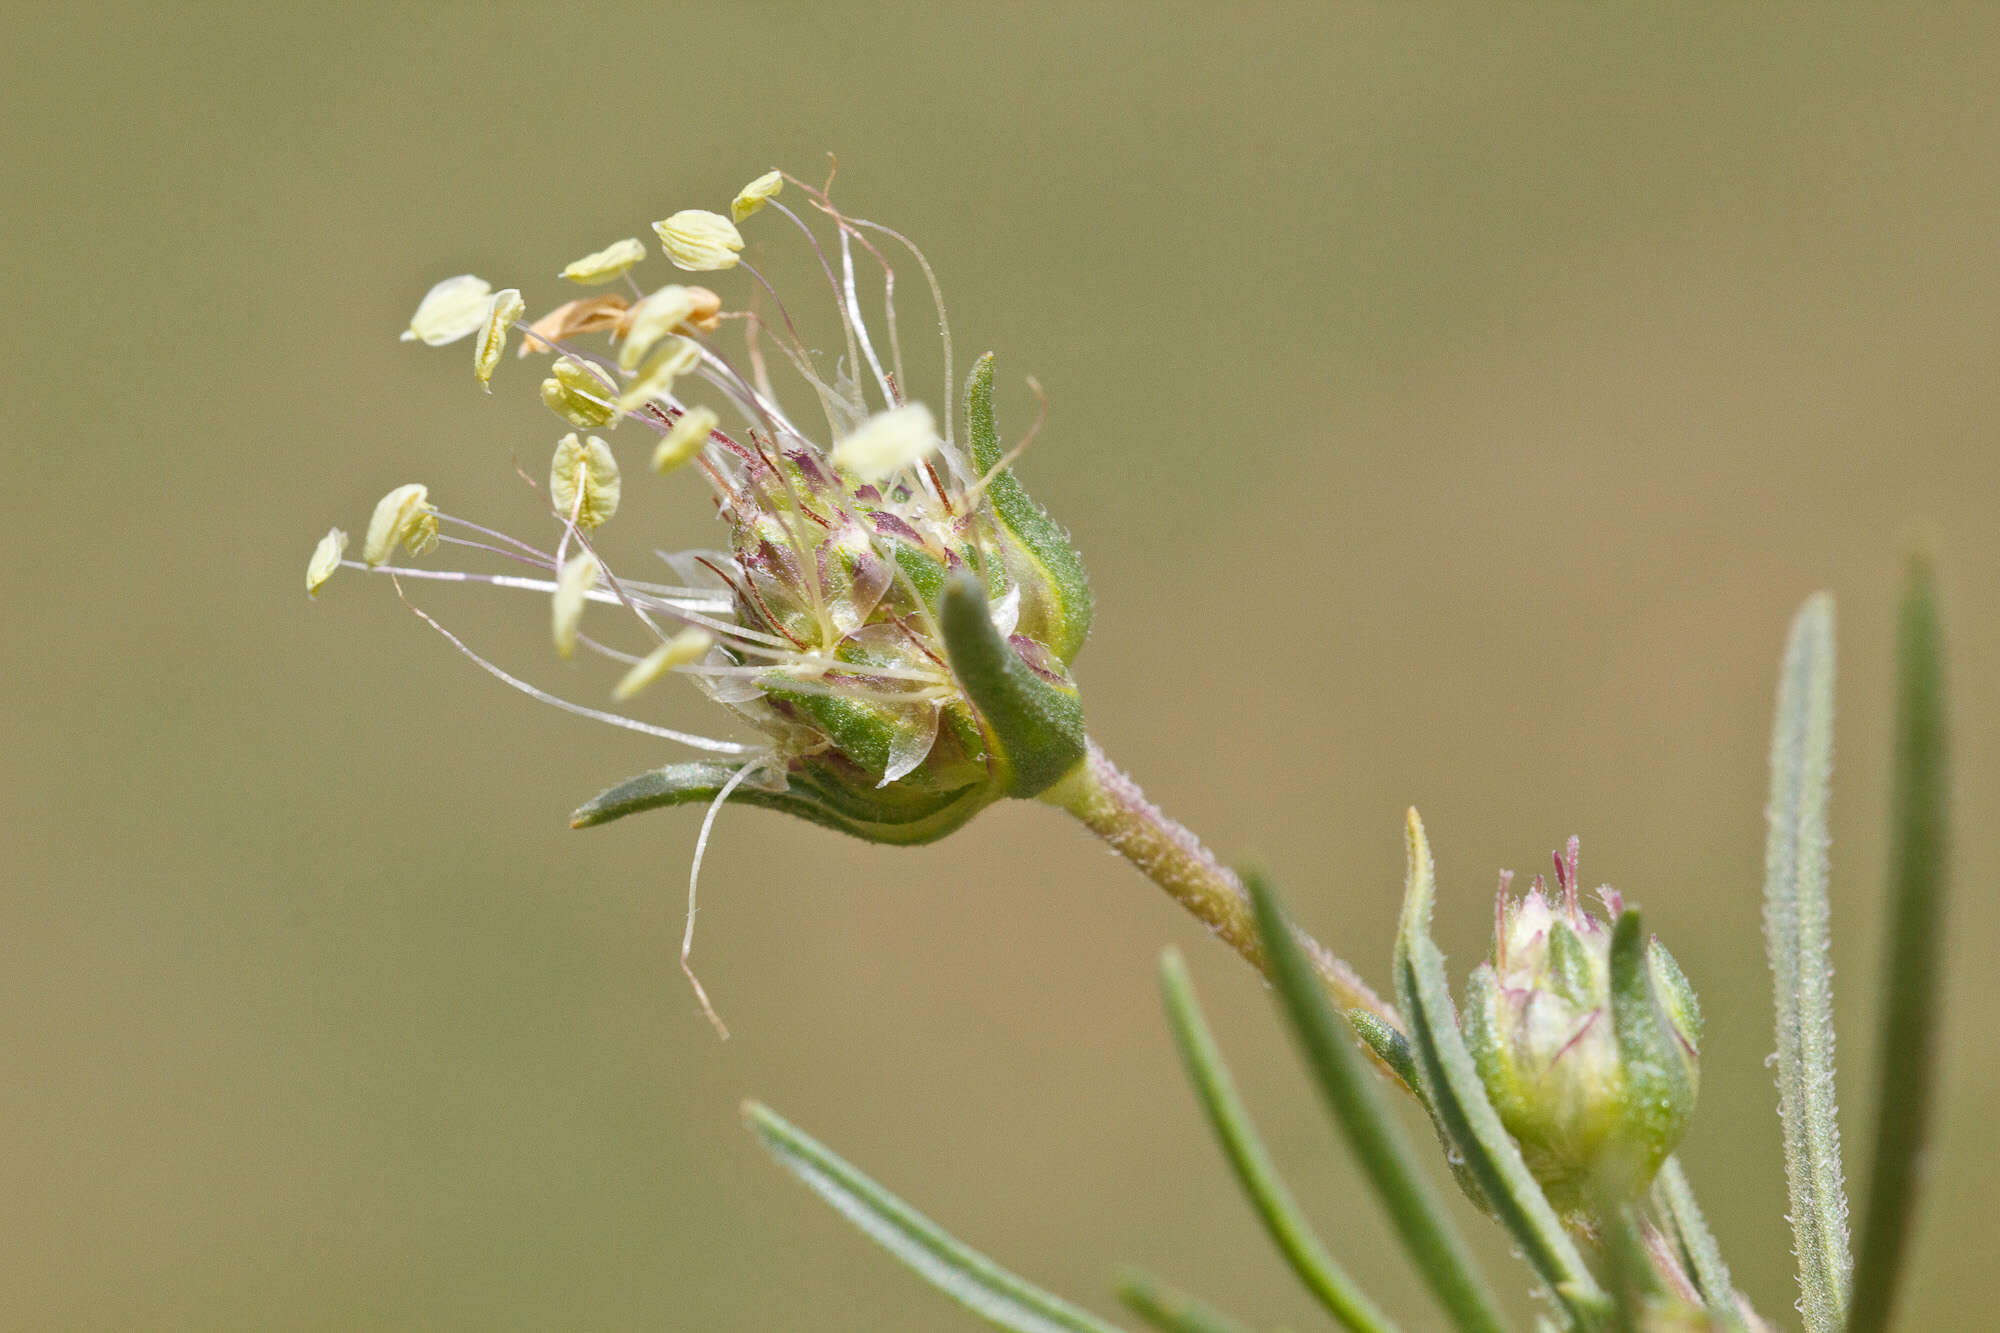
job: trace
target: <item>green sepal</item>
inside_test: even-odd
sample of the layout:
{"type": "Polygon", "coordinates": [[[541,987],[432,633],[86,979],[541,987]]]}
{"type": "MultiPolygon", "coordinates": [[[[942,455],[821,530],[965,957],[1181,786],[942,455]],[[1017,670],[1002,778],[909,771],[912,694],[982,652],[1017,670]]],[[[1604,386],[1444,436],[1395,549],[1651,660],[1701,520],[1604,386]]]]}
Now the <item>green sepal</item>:
{"type": "MultiPolygon", "coordinates": [[[[750,783],[739,784],[730,795],[730,802],[780,811],[870,842],[897,845],[913,845],[933,841],[955,831],[996,798],[987,787],[973,786],[949,792],[920,791],[899,783],[881,789],[866,787],[857,768],[843,773],[838,758],[814,757],[794,762],[783,792],[750,783]]],[[[594,827],[645,810],[713,801],[737,770],[733,764],[698,760],[651,770],[614,785],[572,813],[572,828],[594,827]]]]}
{"type": "Polygon", "coordinates": [[[1487,1094],[1505,1123],[1519,1114],[1521,1100],[1510,1047],[1505,1034],[1499,1029],[1500,983],[1492,964],[1480,963],[1468,976],[1460,1022],[1461,1033],[1487,1094]]]}
{"type": "Polygon", "coordinates": [[[1049,647],[1067,666],[1084,645],[1092,619],[1094,602],[1082,560],[1063,529],[1027,494],[1009,468],[993,473],[1003,457],[993,406],[994,356],[990,351],[977,360],[968,379],[966,394],[967,423],[974,464],[982,477],[994,473],[985,490],[1001,522],[1038,569],[1049,592],[1047,597],[1023,597],[1021,632],[1049,647]]]}
{"type": "Polygon", "coordinates": [[[1703,1017],[1697,996],[1677,962],[1663,944],[1656,939],[1651,942],[1648,951],[1657,995],[1675,1028],[1687,1045],[1698,1052],[1703,1032],[1703,1017]]]}
{"type": "Polygon", "coordinates": [[[1561,920],[1551,924],[1548,941],[1548,985],[1561,998],[1576,1008],[1586,1010],[1592,1007],[1598,988],[1595,965],[1589,950],[1573,929],[1561,920]]]}
{"type": "Polygon", "coordinates": [[[1067,776],[1085,758],[1086,744],[1082,706],[1074,686],[1054,684],[1032,668],[993,625],[985,591],[976,579],[961,574],[946,584],[939,625],[954,675],[982,717],[993,774],[992,788],[996,793],[1025,798],[1036,796],[1067,776]]]}
{"type": "Polygon", "coordinates": [[[878,780],[886,771],[903,720],[890,710],[843,695],[785,689],[786,674],[774,670],[761,679],[770,698],[783,702],[808,718],[816,730],[832,742],[833,748],[878,780]]]}
{"type": "Polygon", "coordinates": [[[901,541],[892,542],[893,557],[926,608],[933,614],[937,613],[947,573],[946,566],[926,553],[901,541]]]}
{"type": "Polygon", "coordinates": [[[1624,1150],[1625,1161],[1609,1162],[1599,1169],[1599,1188],[1607,1193],[1606,1203],[1621,1203],[1643,1191],[1689,1127],[1696,1091],[1694,1069],[1656,993],[1648,947],[1639,912],[1627,909],[1614,923],[1609,962],[1611,1017],[1625,1085],[1621,1102],[1621,1128],[1611,1141],[1624,1150]]]}

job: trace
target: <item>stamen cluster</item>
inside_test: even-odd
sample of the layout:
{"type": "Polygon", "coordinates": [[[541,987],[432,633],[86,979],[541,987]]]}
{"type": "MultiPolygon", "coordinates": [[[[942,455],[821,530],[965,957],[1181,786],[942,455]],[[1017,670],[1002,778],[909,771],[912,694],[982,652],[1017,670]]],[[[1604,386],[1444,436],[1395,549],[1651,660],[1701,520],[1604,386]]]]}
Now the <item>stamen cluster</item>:
{"type": "Polygon", "coordinates": [[[912,842],[943,835],[1001,796],[1020,795],[990,714],[967,691],[941,626],[950,587],[980,597],[978,635],[1002,645],[1001,677],[1026,671],[1033,681],[994,696],[1073,722],[1068,667],[1088,630],[1089,593],[1074,549],[1013,479],[1009,466],[1028,440],[1003,455],[993,428],[991,356],[977,363],[960,416],[951,409],[952,343],[931,266],[899,232],[841,212],[823,189],[774,171],[750,183],[724,214],[683,209],[653,226],[665,258],[684,272],[745,271],[753,282],[740,307],[707,288],[674,282],[648,291],[632,275],[649,250],[627,237],[565,266],[558,276],[574,285],[623,287],[563,302],[530,321],[522,293],[464,274],[433,286],[402,337],[434,346],[472,339],[475,381],[488,391],[515,336],[518,357],[550,357],[539,399],[562,423],[543,494],[554,536],[543,546],[438,509],[424,485],[399,485],[376,508],[359,561],[336,528],[312,555],[306,582],[313,593],[341,566],[409,578],[479,583],[547,595],[556,650],[567,658],[579,648],[623,667],[611,694],[622,705],[666,674],[683,674],[757,736],[750,742],[697,735],[556,697],[497,666],[422,611],[416,612],[476,663],[512,686],[574,712],[730,758],[729,764],[671,765],[613,790],[577,814],[579,824],[694,798],[769,804],[877,841],[912,842]],[[635,497],[619,460],[635,433],[654,472],[699,475],[728,531],[727,550],[660,551],[665,577],[612,568],[596,534],[635,497]],[[749,260],[739,224],[768,209],[803,240],[826,279],[840,328],[833,365],[822,364],[778,293],[749,260]],[[908,250],[937,304],[945,411],[908,398],[894,303],[897,272],[883,246],[908,250]],[[419,556],[446,545],[526,572],[392,565],[396,546],[419,556]],[[817,425],[784,405],[773,370],[811,396],[817,425]],[[878,329],[862,316],[860,264],[882,305],[878,329]],[[600,636],[604,608],[623,611],[626,647],[600,636]],[[778,197],[792,188],[817,226],[778,197]],[[721,332],[740,330],[740,350],[725,350],[721,332]]]}

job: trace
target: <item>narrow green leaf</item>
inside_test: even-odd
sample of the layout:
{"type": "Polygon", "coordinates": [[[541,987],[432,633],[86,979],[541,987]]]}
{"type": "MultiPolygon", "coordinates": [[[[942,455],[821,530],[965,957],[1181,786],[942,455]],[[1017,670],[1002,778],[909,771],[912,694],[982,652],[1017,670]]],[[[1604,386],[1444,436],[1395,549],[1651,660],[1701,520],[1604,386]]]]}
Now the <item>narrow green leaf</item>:
{"type": "Polygon", "coordinates": [[[1900,613],[1896,729],[1889,863],[1890,925],[1877,1123],[1867,1208],[1861,1231],[1849,1333],[1874,1333],[1888,1324],[1915,1216],[1920,1160],[1930,1126],[1943,965],[1942,931],[1945,908],[1948,835],[1946,702],[1942,668],[1943,642],[1933,576],[1927,559],[1914,560],[1900,613]]]}
{"type": "Polygon", "coordinates": [[[1603,1222],[1603,1245],[1614,1301],[1612,1327],[1619,1333],[1645,1333],[1648,1323],[1648,1304],[1659,1293],[1658,1280],[1651,1263],[1636,1219],[1630,1208],[1622,1208],[1603,1222]]]}
{"type": "MultiPolygon", "coordinates": [[[[1501,1333],[1508,1326],[1478,1265],[1427,1179],[1355,1040],[1335,1011],[1295,935],[1275,891],[1260,876],[1246,877],[1273,981],[1314,1080],[1354,1154],[1389,1213],[1408,1254],[1455,1328],[1470,1333],[1501,1333]]],[[[1396,1034],[1408,1068],[1410,1082],[1417,1078],[1407,1042],[1396,1034]]],[[[1357,1030],[1362,1010],[1348,1014],[1357,1030]]]]}
{"type": "Polygon", "coordinates": [[[844,1217],[924,1279],[991,1324],[1014,1333],[1117,1333],[1115,1327],[1028,1283],[955,1239],[848,1163],[760,1103],[744,1103],[745,1121],[775,1158],[844,1217]]]}
{"type": "Polygon", "coordinates": [[[1302,1282],[1340,1323],[1358,1333],[1384,1333],[1395,1328],[1327,1252],[1282,1180],[1255,1130],[1199,1008],[1184,963],[1176,950],[1168,949],[1160,961],[1161,983],[1172,1032],[1185,1066],[1226,1155],[1260,1220],[1302,1282]]]}
{"type": "Polygon", "coordinates": [[[1850,1263],[1835,1092],[1828,889],[1828,816],[1834,730],[1834,611],[1831,596],[1821,593],[1808,600],[1793,620],[1780,680],[1772,748],[1765,891],[1765,928],[1775,995],[1778,1079],[1792,1226],[1799,1267],[1800,1307],[1808,1333],[1837,1333],[1843,1327],[1849,1297],[1850,1263]]]}
{"type": "Polygon", "coordinates": [[[1654,1192],[1656,1210],[1682,1254],[1696,1287],[1709,1311],[1723,1329],[1738,1329],[1742,1327],[1731,1275],[1694,1196],[1693,1191],[1676,1157],[1669,1156],[1655,1181],[1654,1192]]]}
{"type": "Polygon", "coordinates": [[[1008,794],[1025,798],[1040,794],[1075,769],[1087,753],[1082,707],[1075,688],[1055,684],[1035,671],[993,625],[985,591],[974,578],[959,575],[946,584],[939,623],[953,673],[975,705],[991,735],[993,750],[1012,776],[1002,787],[1008,794]]]}
{"type": "Polygon", "coordinates": [[[1141,1270],[1129,1268],[1119,1274],[1116,1288],[1118,1297],[1132,1313],[1162,1333],[1251,1333],[1248,1328],[1194,1297],[1166,1285],[1141,1270]]]}
{"type": "Polygon", "coordinates": [[[1409,1023],[1425,1090],[1441,1128],[1462,1158],[1464,1170],[1545,1283],[1579,1323],[1587,1327],[1609,1310],[1607,1297],[1583,1261],[1490,1103],[1458,1026],[1442,956],[1427,933],[1435,897],[1435,868],[1420,818],[1413,808],[1407,816],[1408,879],[1394,959],[1398,1002],[1409,1023]]]}

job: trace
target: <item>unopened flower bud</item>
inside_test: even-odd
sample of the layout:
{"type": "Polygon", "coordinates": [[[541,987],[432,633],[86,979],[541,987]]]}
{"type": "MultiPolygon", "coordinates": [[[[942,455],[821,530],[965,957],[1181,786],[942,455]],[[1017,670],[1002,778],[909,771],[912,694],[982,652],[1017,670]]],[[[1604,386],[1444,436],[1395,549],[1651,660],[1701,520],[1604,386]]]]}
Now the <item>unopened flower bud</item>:
{"type": "Polygon", "coordinates": [[[1643,1193],[1688,1128],[1698,1081],[1699,1008],[1683,974],[1662,945],[1638,934],[1638,920],[1611,889],[1601,891],[1611,921],[1601,921],[1579,908],[1576,887],[1576,840],[1558,863],[1559,892],[1549,897],[1538,880],[1526,898],[1510,901],[1503,881],[1492,960],[1476,969],[1468,984],[1462,1029],[1488,1095],[1554,1208],[1568,1217],[1598,1215],[1643,1193]]]}
{"type": "Polygon", "coordinates": [[[745,242],[734,224],[727,218],[708,210],[684,210],[653,224],[665,252],[672,263],[683,270],[699,272],[725,270],[735,266],[745,242]]]}

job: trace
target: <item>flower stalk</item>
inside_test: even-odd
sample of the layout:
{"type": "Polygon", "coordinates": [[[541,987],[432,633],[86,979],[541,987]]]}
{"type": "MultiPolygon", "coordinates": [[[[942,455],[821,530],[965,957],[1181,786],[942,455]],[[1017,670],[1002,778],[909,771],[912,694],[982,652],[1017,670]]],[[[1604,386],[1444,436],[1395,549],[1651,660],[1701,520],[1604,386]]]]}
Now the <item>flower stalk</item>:
{"type": "MultiPolygon", "coordinates": [[[[1071,814],[1268,978],[1272,969],[1257,928],[1254,906],[1241,877],[1218,861],[1196,835],[1152,804],[1133,780],[1119,769],[1093,741],[1082,763],[1041,798],[1071,814]]],[[[1361,1009],[1399,1026],[1394,1008],[1376,994],[1350,966],[1295,926],[1294,933],[1325,989],[1344,1010],[1361,1009]]]]}

